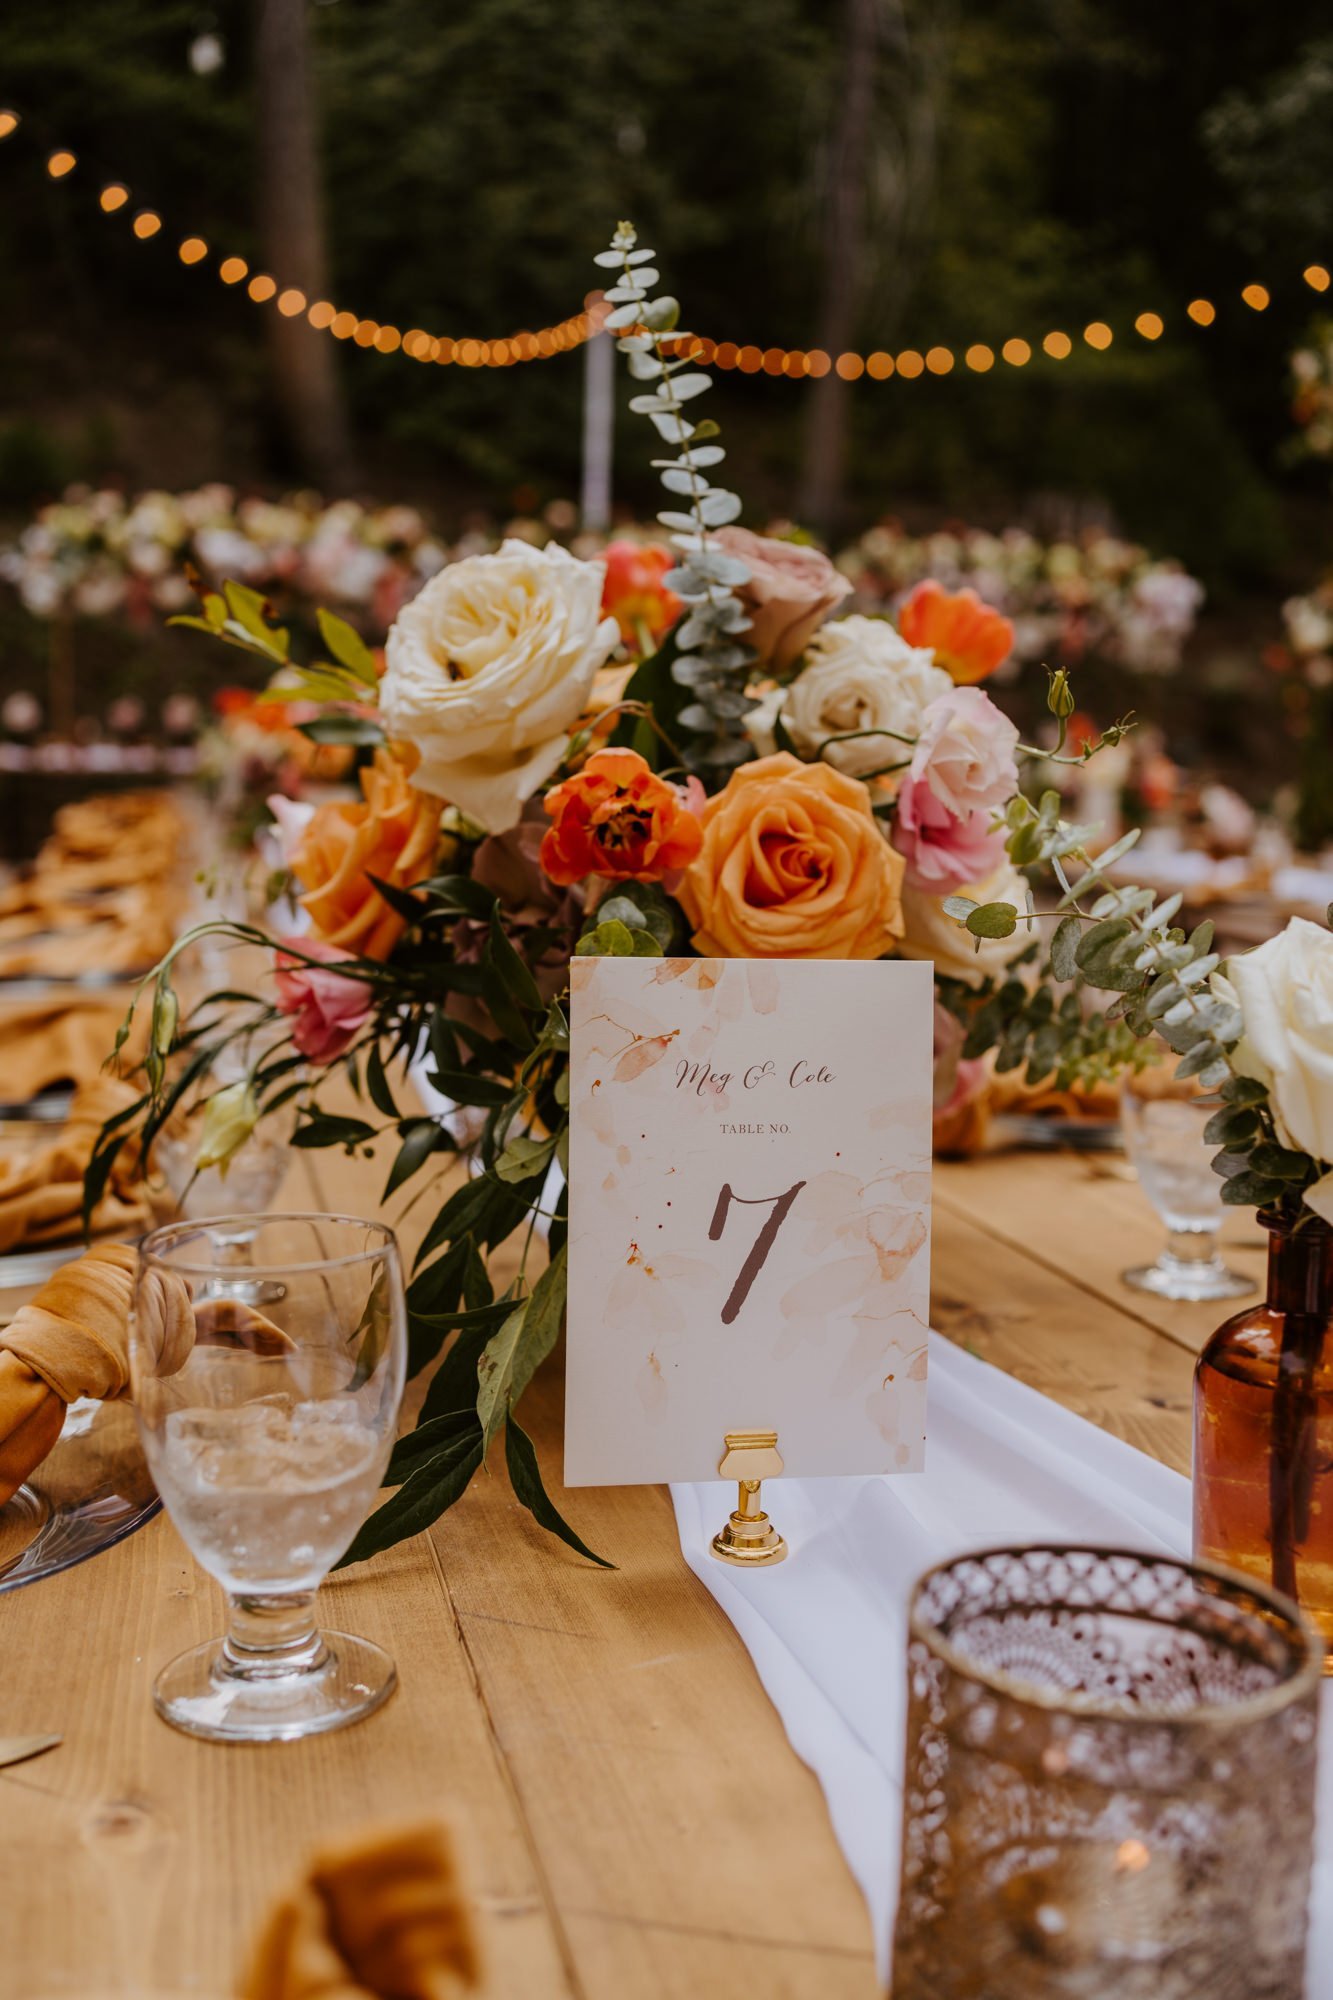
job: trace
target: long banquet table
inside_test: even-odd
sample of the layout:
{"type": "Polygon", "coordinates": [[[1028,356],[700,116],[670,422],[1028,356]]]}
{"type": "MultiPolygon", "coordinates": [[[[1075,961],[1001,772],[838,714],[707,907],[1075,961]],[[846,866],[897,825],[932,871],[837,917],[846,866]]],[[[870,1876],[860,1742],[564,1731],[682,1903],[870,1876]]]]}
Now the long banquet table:
{"type": "MultiPolygon", "coordinates": [[[[0,1598],[1,1734],[62,1732],[59,1750],[0,1773],[0,1876],[5,1886],[0,1991],[9,2000],[172,1991],[214,2000],[235,1993],[245,1947],[266,1904],[322,1836],[376,1819],[447,1811],[463,1835],[495,2000],[731,2000],[740,1991],[780,2000],[870,2000],[877,1990],[866,1910],[835,1843],[815,1779],[791,1751],[736,1633],[684,1564],[665,1488],[561,1491],[559,1382],[550,1369],[523,1405],[550,1490],[587,1541],[620,1567],[598,1572],[539,1530],[514,1499],[497,1465],[433,1531],[331,1582],[322,1596],[325,1622],[373,1637],[397,1658],[402,1686],[385,1711],[347,1732],[290,1746],[217,1747],[178,1736],[153,1716],[149,1684],[167,1658],[223,1629],[220,1592],[192,1563],[166,1516],[79,1568],[0,1598]]],[[[1162,1232],[1116,1155],[996,1155],[936,1170],[933,1323],[946,1335],[1173,1466],[1187,1471],[1192,1358],[1224,1309],[1170,1305],[1124,1288],[1118,1271],[1156,1255],[1162,1232]]],[[[384,1169],[334,1153],[297,1155],[283,1203],[374,1213],[384,1169]]],[[[1262,1267],[1253,1222],[1229,1223],[1229,1255],[1257,1278],[1262,1267]]],[[[418,1202],[402,1223],[409,1248],[435,1203],[418,1202]]]]}

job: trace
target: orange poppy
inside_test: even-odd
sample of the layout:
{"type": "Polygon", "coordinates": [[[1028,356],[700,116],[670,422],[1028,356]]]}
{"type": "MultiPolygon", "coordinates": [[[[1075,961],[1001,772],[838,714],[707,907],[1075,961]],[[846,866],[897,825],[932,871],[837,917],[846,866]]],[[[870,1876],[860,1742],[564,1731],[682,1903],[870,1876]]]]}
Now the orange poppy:
{"type": "Polygon", "coordinates": [[[968,588],[950,594],[934,578],[917,583],[900,609],[898,624],[901,635],[911,646],[933,649],[936,663],[946,670],[956,685],[971,685],[985,679],[1009,657],[1014,645],[1014,629],[1010,621],[968,588]]]}
{"type": "Polygon", "coordinates": [[[702,805],[702,789],[693,779],[688,789],[657,778],[641,755],[630,750],[602,749],[590,756],[581,770],[548,792],[544,808],[554,823],[544,836],[540,852],[541,867],[552,883],[568,887],[590,875],[614,879],[658,881],[685,868],[698,854],[703,836],[695,808],[695,791],[702,805]]]}
{"type": "Polygon", "coordinates": [[[610,543],[602,553],[606,571],[602,602],[603,611],[616,618],[623,644],[642,655],[652,651],[681,614],[681,600],[662,584],[662,578],[676,563],[672,551],[660,545],[621,540],[610,543]]]}

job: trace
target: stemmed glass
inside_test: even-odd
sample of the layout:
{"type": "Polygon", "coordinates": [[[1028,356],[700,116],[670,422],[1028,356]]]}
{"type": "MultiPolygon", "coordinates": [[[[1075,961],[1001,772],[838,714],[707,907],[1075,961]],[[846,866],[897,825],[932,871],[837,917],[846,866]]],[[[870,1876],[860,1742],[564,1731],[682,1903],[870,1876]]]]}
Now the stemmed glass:
{"type": "Polygon", "coordinates": [[[403,1281],[396,1238],[384,1225],[337,1215],[246,1215],[169,1224],[141,1243],[129,1344],[134,1405],[148,1464],[164,1504],[193,1555],[229,1594],[230,1622],[226,1637],[192,1649],[165,1667],[154,1685],[154,1705],[165,1720],[195,1736],[234,1741],[291,1739],[340,1727],[376,1709],[393,1692],[397,1674],[389,1655],[365,1640],[316,1628],[315,1593],[370,1511],[392,1448],[405,1375],[406,1341],[403,1281]],[[247,1269],[262,1285],[263,1310],[235,1297],[237,1244],[245,1245],[247,1269]]]}
{"type": "Polygon", "coordinates": [[[1158,1068],[1125,1079],[1122,1091],[1122,1127],[1126,1151],[1143,1192],[1167,1228],[1168,1240],[1155,1263],[1123,1272],[1126,1284],[1171,1300],[1201,1302],[1239,1296],[1254,1290],[1250,1280],[1226,1266],[1218,1253],[1217,1234],[1224,1214],[1220,1181],[1211,1168],[1212,1150],[1204,1139],[1204,1128],[1219,1103],[1163,1080],[1158,1068]]]}

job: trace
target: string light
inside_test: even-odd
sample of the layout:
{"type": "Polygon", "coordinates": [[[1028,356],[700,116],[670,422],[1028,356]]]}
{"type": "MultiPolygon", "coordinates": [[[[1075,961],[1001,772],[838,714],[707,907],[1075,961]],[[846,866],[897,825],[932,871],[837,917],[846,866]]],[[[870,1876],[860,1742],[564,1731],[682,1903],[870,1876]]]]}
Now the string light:
{"type": "MultiPolygon", "coordinates": [[[[512,366],[568,352],[599,332],[607,310],[593,294],[582,311],[552,325],[489,340],[437,335],[419,326],[402,333],[396,325],[361,317],[322,298],[311,303],[300,287],[283,287],[266,272],[253,275],[245,258],[229,254],[216,265],[216,277],[231,288],[248,279],[246,294],[257,305],[273,303],[283,317],[304,320],[314,330],[387,356],[399,352],[414,361],[467,368],[512,366]]],[[[702,366],[796,380],[820,380],[833,371],[846,382],[949,375],[957,365],[954,350],[941,345],[919,350],[827,353],[685,336],[662,343],[669,354],[685,355],[702,366]]],[[[961,362],[970,371],[984,375],[995,367],[996,351],[984,342],[973,342],[962,351],[961,362]]],[[[1002,342],[998,354],[1010,368],[1023,368],[1034,357],[1030,341],[1015,335],[1002,342]]],[[[52,180],[66,179],[78,165],[75,152],[63,147],[47,154],[44,167],[52,180]]],[[[1115,340],[1112,326],[1096,319],[1083,327],[1082,342],[1097,353],[1107,351],[1115,340]]],[[[131,198],[129,187],[114,180],[99,190],[99,207],[110,216],[126,206],[131,198]]],[[[1052,329],[1040,342],[1043,353],[1056,362],[1070,357],[1075,343],[1067,333],[1052,329]]],[[[176,251],[182,265],[197,266],[209,256],[209,244],[200,236],[186,236],[176,251]]],[[[1142,311],[1131,323],[1141,338],[1152,343],[1162,337],[1166,324],[1158,312],[1142,311]]],[[[136,213],[132,226],[136,238],[149,241],[163,230],[162,216],[150,208],[136,213]]],[[[1211,300],[1196,296],[1184,308],[1192,323],[1207,328],[1217,321],[1217,309],[1211,300]]],[[[1311,262],[1301,273],[1305,284],[1319,295],[1331,290],[1333,276],[1325,265],[1311,262]]],[[[1272,302],[1266,286],[1253,281],[1240,289],[1240,300],[1254,312],[1263,312],[1272,302]]],[[[0,108],[0,141],[17,131],[21,121],[18,113],[0,108]]]]}

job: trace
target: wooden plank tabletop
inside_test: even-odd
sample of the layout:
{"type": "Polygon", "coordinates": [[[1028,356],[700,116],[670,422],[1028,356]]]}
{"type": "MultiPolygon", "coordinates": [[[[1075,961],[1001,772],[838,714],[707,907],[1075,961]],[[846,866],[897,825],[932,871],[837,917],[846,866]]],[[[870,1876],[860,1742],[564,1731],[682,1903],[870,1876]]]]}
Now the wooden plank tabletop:
{"type": "MultiPolygon", "coordinates": [[[[816,1781],[792,1753],[735,1632],[683,1562],[664,1488],[561,1491],[558,1381],[550,1371],[524,1405],[549,1488],[586,1539],[620,1566],[597,1572],[535,1527],[497,1472],[481,1479],[435,1530],[326,1586],[323,1619],[378,1640],[397,1658],[402,1687],[385,1710],[352,1730],[300,1744],[241,1748],[195,1743],[155,1719],[148,1690],[168,1658],[223,1629],[222,1595],[191,1561],[166,1517],[79,1569],[0,1598],[0,1732],[63,1732],[59,1751],[0,1774],[0,1865],[6,1898],[0,1993],[10,2000],[166,1991],[211,2000],[233,1992],[260,1913],[318,1838],[375,1819],[445,1810],[462,1830],[496,2000],[697,2000],[872,2000],[876,1988],[866,1911],[834,1841],[816,1781]]],[[[1187,1470],[1192,1356],[1226,1308],[1171,1306],[1123,1287],[1119,1269],[1155,1256],[1163,1232],[1115,1155],[998,1155],[936,1171],[934,1323],[949,1337],[1171,1464],[1187,1470]]],[[[372,1168],[331,1154],[298,1156],[285,1200],[372,1213],[381,1180],[372,1168]]],[[[1233,1260],[1258,1278],[1258,1247],[1230,1246],[1233,1260]]],[[[408,1239],[434,1205],[419,1203],[403,1230],[408,1239]]]]}

